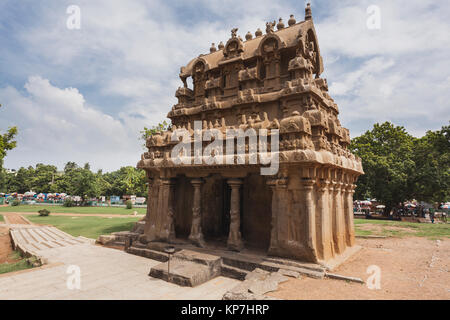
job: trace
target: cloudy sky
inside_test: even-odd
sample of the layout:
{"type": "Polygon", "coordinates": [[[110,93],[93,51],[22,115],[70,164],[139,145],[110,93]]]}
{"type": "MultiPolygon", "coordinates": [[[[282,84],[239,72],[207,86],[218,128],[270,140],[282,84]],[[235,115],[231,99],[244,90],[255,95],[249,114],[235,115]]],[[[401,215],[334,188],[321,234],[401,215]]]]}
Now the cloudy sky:
{"type": "MultiPolygon", "coordinates": [[[[139,131],[164,119],[175,101],[174,92],[181,83],[178,77],[179,68],[200,53],[208,53],[211,43],[226,42],[233,27],[239,27],[238,33],[243,37],[247,31],[265,30],[265,22],[282,17],[286,24],[290,14],[294,14],[299,22],[304,18],[304,0],[219,0],[164,1],[160,0],[69,0],[1,0],[0,5],[0,104],[0,131],[15,124],[19,127],[18,147],[9,153],[5,161],[5,168],[15,168],[42,163],[55,164],[61,169],[66,161],[89,162],[93,169],[115,170],[124,165],[135,165],[142,152],[139,131]],[[81,11],[81,29],[67,28],[67,7],[77,5],[81,11]]],[[[312,1],[313,16],[325,65],[324,77],[328,79],[331,94],[339,105],[341,123],[350,129],[352,138],[364,132],[377,122],[390,121],[403,126],[415,136],[421,136],[428,130],[436,130],[450,121],[450,7],[447,0],[323,1],[312,1]],[[380,29],[367,28],[367,20],[372,21],[374,11],[367,9],[374,5],[380,9],[380,29]]]]}

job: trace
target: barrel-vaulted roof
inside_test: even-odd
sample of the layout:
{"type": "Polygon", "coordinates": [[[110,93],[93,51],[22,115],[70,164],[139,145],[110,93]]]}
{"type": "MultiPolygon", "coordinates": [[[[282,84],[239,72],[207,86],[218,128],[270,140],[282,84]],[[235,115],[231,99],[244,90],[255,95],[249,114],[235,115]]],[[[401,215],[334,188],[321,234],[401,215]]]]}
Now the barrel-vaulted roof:
{"type": "MultiPolygon", "coordinates": [[[[269,38],[275,38],[279,44],[279,49],[294,47],[296,47],[300,39],[304,41],[307,34],[309,41],[313,41],[315,46],[315,50],[318,54],[319,58],[315,67],[318,74],[322,73],[323,69],[323,65],[314,25],[312,20],[306,20],[285,28],[280,29],[246,41],[242,40],[242,48],[243,50],[239,57],[243,60],[247,60],[257,56],[261,56],[261,45],[269,38]]],[[[226,48],[207,54],[203,54],[191,60],[185,67],[181,67],[180,78],[186,78],[192,75],[194,65],[199,61],[203,61],[206,67],[205,71],[211,70],[217,68],[222,61],[226,61],[227,59],[224,54],[226,48]]]]}

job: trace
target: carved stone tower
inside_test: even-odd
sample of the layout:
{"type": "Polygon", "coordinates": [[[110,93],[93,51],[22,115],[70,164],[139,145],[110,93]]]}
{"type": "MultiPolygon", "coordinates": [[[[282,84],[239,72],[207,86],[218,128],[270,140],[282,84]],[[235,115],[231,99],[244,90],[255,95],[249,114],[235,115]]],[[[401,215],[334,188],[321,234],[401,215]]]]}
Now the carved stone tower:
{"type": "MultiPolygon", "coordinates": [[[[149,183],[148,204],[144,236],[139,239],[143,242],[158,241],[190,241],[199,246],[222,245],[231,250],[253,250],[272,255],[325,264],[343,254],[354,245],[353,206],[352,199],[356,180],[363,172],[360,159],[351,154],[347,148],[350,142],[349,131],[340,125],[338,107],[328,93],[327,80],[320,77],[324,67],[312,18],[311,8],[308,4],[305,11],[305,20],[297,23],[292,14],[286,26],[282,20],[267,23],[265,35],[258,29],[254,38],[249,31],[243,40],[237,33],[238,29],[234,28],[226,44],[212,45],[209,53],[197,57],[181,68],[180,77],[184,85],[175,92],[178,102],[167,115],[173,121],[171,130],[154,135],[147,140],[147,150],[137,165],[146,171],[149,183]],[[174,130],[184,128],[193,138],[195,120],[202,123],[201,132],[214,128],[224,132],[228,129],[279,130],[279,170],[273,176],[260,175],[261,164],[237,163],[232,164],[178,163],[171,157],[171,151],[176,143],[171,140],[174,130]],[[194,88],[188,88],[187,80],[191,76],[194,88]]],[[[194,159],[193,151],[186,157],[194,159]]],[[[273,137],[269,134],[268,145],[273,137]]]]}

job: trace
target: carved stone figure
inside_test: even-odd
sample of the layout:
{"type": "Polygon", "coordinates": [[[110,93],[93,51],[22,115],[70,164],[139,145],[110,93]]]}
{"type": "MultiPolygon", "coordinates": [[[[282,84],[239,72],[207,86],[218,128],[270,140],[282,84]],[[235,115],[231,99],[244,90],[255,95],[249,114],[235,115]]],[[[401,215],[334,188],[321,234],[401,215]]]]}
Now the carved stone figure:
{"type": "Polygon", "coordinates": [[[266,25],[266,33],[269,34],[274,32],[274,28],[276,24],[276,23],[275,19],[273,22],[267,22],[266,25]]]}

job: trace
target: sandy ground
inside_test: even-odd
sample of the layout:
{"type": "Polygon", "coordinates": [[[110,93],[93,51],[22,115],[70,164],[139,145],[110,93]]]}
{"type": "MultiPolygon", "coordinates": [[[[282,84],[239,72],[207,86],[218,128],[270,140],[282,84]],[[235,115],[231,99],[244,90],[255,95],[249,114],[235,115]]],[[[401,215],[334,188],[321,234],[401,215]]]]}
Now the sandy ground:
{"type": "Polygon", "coordinates": [[[380,289],[369,289],[366,284],[361,284],[333,279],[318,280],[309,278],[293,279],[281,284],[278,290],[267,295],[284,299],[391,299],[395,300],[416,299],[422,300],[435,299],[450,299],[450,240],[429,240],[425,238],[413,237],[406,238],[366,239],[357,239],[357,244],[361,245],[363,248],[340,267],[332,272],[348,276],[358,277],[367,282],[371,274],[366,273],[368,266],[377,265],[381,271],[380,289]]]}
{"type": "Polygon", "coordinates": [[[9,263],[14,262],[14,260],[10,259],[9,256],[13,251],[12,249],[11,242],[9,234],[9,230],[7,227],[3,226],[0,223],[0,264],[8,262],[9,263]]]}
{"type": "MultiPolygon", "coordinates": [[[[13,250],[11,240],[9,233],[9,228],[4,225],[4,223],[0,223],[0,263],[9,263],[17,261],[12,259],[9,257],[13,250]]],[[[8,221],[12,224],[29,224],[29,222],[19,215],[12,213],[2,213],[3,217],[7,216],[8,221]]],[[[5,221],[6,223],[6,218],[5,221]]]]}
{"type": "MultiPolygon", "coordinates": [[[[416,237],[411,232],[411,237],[397,238],[393,237],[382,239],[357,239],[357,244],[363,246],[361,250],[333,272],[343,275],[362,278],[367,283],[371,275],[367,272],[368,266],[378,266],[380,270],[380,289],[369,289],[367,285],[339,280],[328,279],[320,280],[304,277],[300,279],[292,279],[280,285],[278,290],[267,295],[284,299],[391,299],[395,300],[416,299],[420,300],[439,299],[450,300],[450,239],[438,240],[432,240],[416,237]]],[[[8,262],[7,257],[12,251],[8,228],[0,223],[0,263],[8,262]]],[[[8,219],[18,223],[25,223],[20,216],[9,212],[8,219]]],[[[376,228],[379,226],[367,226],[367,228],[376,228]]],[[[73,214],[58,214],[62,215],[75,215],[73,214]]],[[[83,213],[79,216],[88,216],[83,213]]]]}

